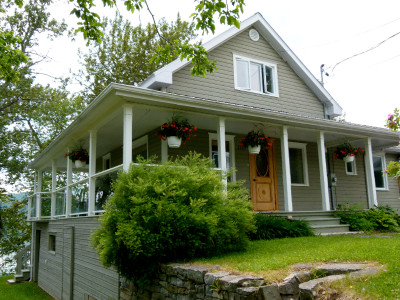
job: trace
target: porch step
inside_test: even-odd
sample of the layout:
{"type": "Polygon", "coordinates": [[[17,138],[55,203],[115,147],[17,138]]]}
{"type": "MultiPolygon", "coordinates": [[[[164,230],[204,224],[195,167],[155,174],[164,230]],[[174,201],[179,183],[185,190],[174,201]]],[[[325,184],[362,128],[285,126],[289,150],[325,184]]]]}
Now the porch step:
{"type": "Polygon", "coordinates": [[[338,234],[349,233],[349,225],[345,224],[340,224],[340,218],[334,217],[334,212],[328,211],[299,211],[295,212],[278,212],[266,213],[270,215],[284,217],[293,219],[298,220],[303,220],[309,223],[310,226],[314,233],[318,235],[321,234],[330,234],[334,233],[338,234]]]}
{"type": "Polygon", "coordinates": [[[22,282],[27,281],[30,279],[30,270],[28,269],[23,269],[22,271],[21,269],[21,274],[17,274],[13,276],[15,277],[12,279],[7,280],[8,285],[9,284],[13,284],[22,282]]]}

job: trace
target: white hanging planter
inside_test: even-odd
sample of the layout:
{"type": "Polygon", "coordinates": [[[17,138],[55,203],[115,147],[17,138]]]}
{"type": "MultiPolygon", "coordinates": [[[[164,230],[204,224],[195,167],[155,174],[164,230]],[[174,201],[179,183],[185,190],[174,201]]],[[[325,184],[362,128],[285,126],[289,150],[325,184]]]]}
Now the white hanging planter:
{"type": "Polygon", "coordinates": [[[167,139],[168,146],[171,148],[179,148],[181,145],[182,140],[176,136],[168,136],[167,139]]]}
{"type": "Polygon", "coordinates": [[[350,156],[349,155],[343,158],[343,159],[346,163],[351,162],[353,162],[355,160],[355,156],[354,155],[350,156]]]}
{"type": "Polygon", "coordinates": [[[84,168],[82,167],[86,166],[86,162],[78,160],[75,160],[75,167],[78,168],[84,168]]]}
{"type": "Polygon", "coordinates": [[[249,144],[248,149],[249,153],[252,154],[259,154],[261,149],[261,145],[254,146],[250,146],[249,144]]]}

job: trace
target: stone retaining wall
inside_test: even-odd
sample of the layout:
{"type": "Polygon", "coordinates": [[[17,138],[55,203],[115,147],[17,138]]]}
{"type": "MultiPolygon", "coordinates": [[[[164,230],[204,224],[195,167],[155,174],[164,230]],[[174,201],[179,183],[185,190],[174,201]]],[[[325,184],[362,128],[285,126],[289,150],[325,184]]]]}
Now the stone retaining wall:
{"type": "Polygon", "coordinates": [[[158,276],[153,280],[151,284],[145,287],[139,288],[132,283],[128,281],[123,282],[121,288],[121,299],[126,300],[187,300],[204,299],[208,300],[217,299],[240,300],[248,299],[251,300],[265,300],[314,299],[316,295],[315,289],[324,282],[337,279],[341,279],[335,274],[344,274],[365,269],[367,266],[362,264],[350,265],[341,264],[325,265],[316,268],[310,267],[308,271],[300,271],[292,274],[278,284],[271,284],[267,285],[264,278],[247,275],[238,275],[219,270],[219,266],[189,265],[191,264],[172,264],[170,265],[162,265],[158,276]],[[322,270],[327,277],[317,280],[312,278],[312,272],[311,268],[314,270],[322,270]]]}

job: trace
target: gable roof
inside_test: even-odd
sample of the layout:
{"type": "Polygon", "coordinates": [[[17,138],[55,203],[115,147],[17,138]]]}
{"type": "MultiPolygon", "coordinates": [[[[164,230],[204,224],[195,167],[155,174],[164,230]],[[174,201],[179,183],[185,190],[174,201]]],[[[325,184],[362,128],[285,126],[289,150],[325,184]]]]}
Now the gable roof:
{"type": "MultiPolygon", "coordinates": [[[[338,116],[342,114],[342,108],[333,98],[317,79],[313,75],[287,45],[263,17],[259,12],[252,16],[241,23],[240,29],[232,27],[223,33],[215,37],[208,42],[204,44],[205,50],[210,51],[252,26],[256,28],[259,32],[270,44],[275,50],[313,92],[321,102],[325,105],[327,114],[333,117],[338,116]]],[[[177,59],[153,73],[144,81],[139,86],[151,89],[157,89],[171,85],[173,80],[173,74],[181,69],[191,62],[187,60],[183,60],[177,59]]]]}

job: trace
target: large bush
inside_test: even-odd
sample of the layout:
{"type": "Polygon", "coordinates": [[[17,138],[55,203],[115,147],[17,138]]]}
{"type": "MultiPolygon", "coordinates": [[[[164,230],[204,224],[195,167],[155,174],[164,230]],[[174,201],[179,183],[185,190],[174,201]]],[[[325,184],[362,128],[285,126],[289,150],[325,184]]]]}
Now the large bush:
{"type": "Polygon", "coordinates": [[[393,209],[388,206],[383,207],[379,206],[368,210],[360,210],[352,207],[344,208],[335,212],[335,216],[340,217],[341,219],[341,223],[350,224],[350,230],[357,231],[376,231],[385,232],[398,231],[399,225],[397,220],[399,220],[399,216],[393,209]]]}
{"type": "Polygon", "coordinates": [[[256,226],[257,228],[255,232],[251,233],[250,238],[254,240],[265,240],[281,238],[293,237],[310,236],[315,235],[307,222],[302,220],[294,220],[276,216],[272,216],[260,213],[256,213],[255,218],[256,226]]]}
{"type": "Polygon", "coordinates": [[[139,165],[132,166],[127,173],[122,171],[114,185],[114,193],[107,202],[104,214],[101,219],[101,228],[94,233],[93,240],[103,264],[107,266],[115,266],[122,276],[139,281],[155,270],[161,262],[179,261],[196,257],[212,255],[245,249],[248,241],[247,234],[254,229],[251,207],[247,194],[242,187],[235,186],[225,191],[220,172],[211,169],[209,159],[201,158],[195,153],[171,162],[155,166],[149,166],[153,161],[140,161],[139,165]]]}

